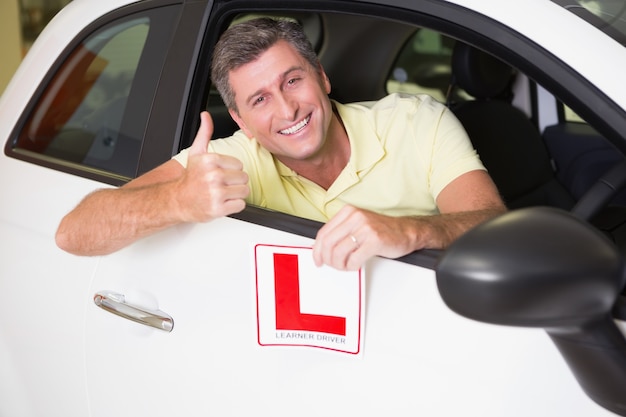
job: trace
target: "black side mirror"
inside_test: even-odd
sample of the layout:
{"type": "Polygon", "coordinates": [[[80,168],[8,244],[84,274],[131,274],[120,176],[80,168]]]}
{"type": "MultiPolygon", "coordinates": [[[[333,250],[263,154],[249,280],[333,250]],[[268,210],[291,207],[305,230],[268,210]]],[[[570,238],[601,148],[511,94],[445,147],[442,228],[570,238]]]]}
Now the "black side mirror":
{"type": "Polygon", "coordinates": [[[436,268],[438,289],[445,303],[455,312],[471,319],[495,324],[544,328],[558,348],[584,391],[598,404],[622,416],[626,416],[626,340],[612,319],[611,311],[626,282],[626,264],[614,245],[603,235],[586,223],[562,210],[536,207],[511,212],[478,226],[459,238],[443,255],[436,268]]]}

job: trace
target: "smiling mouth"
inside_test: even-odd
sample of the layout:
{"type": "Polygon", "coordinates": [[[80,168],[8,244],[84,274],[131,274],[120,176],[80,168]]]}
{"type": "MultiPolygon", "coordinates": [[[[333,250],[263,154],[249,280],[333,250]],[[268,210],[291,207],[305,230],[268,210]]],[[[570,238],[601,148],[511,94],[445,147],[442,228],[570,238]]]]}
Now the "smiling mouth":
{"type": "Polygon", "coordinates": [[[280,134],[287,135],[291,135],[296,133],[300,131],[305,127],[307,126],[310,121],[311,117],[311,114],[304,119],[295,125],[289,128],[282,130],[279,131],[280,134]]]}

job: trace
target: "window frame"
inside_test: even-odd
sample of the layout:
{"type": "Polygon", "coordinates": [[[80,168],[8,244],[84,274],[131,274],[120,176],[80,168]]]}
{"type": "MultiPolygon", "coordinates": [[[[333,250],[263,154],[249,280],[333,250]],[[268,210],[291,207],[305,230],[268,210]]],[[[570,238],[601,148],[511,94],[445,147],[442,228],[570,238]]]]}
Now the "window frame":
{"type": "MultiPolygon", "coordinates": [[[[620,133],[620,126],[626,127],[622,112],[610,99],[551,53],[499,22],[485,16],[451,3],[426,0],[416,3],[409,0],[389,0],[383,6],[364,2],[304,1],[298,3],[297,12],[336,13],[346,13],[388,19],[431,29],[453,38],[461,40],[495,55],[527,75],[533,83],[540,82],[554,94],[564,98],[580,107],[579,112],[587,114],[589,121],[602,121],[603,134],[626,153],[626,143],[620,133]],[[607,124],[595,115],[599,108],[603,108],[607,124]],[[551,78],[551,74],[559,73],[559,79],[551,78]],[[527,56],[533,56],[533,61],[527,60],[527,56]]],[[[200,49],[196,69],[206,68],[210,61],[209,57],[215,43],[234,15],[247,12],[276,13],[282,11],[287,13],[295,11],[279,0],[266,0],[261,4],[252,0],[217,0],[213,6],[200,49]]],[[[291,233],[314,238],[322,224],[261,208],[248,206],[243,212],[228,216],[238,219],[291,233]]],[[[209,71],[197,71],[192,81],[182,132],[173,148],[174,153],[190,145],[200,124],[197,116],[204,108],[210,89],[209,71]]],[[[434,269],[441,251],[433,250],[421,250],[398,259],[399,261],[434,269]]]]}

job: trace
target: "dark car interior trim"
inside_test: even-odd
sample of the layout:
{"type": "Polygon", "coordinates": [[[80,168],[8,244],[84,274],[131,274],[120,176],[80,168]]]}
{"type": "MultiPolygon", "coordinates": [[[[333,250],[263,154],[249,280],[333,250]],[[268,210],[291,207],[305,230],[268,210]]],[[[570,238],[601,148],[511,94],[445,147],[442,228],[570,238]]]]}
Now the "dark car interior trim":
{"type": "MultiPolygon", "coordinates": [[[[229,217],[278,230],[314,239],[318,231],[323,225],[323,223],[278,212],[254,206],[249,205],[241,212],[230,215],[229,217]]],[[[431,269],[434,269],[443,251],[428,249],[414,252],[396,259],[398,261],[431,269]]]]}

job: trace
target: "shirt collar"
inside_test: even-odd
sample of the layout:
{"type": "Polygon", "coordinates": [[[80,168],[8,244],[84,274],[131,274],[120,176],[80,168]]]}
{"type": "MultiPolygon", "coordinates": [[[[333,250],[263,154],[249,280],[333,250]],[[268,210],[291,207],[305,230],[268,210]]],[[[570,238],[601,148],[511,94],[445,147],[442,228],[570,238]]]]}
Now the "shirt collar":
{"type": "Polygon", "coordinates": [[[384,156],[385,152],[372,120],[370,110],[366,105],[357,103],[347,105],[332,101],[336,108],[347,132],[351,148],[351,155],[348,164],[346,168],[352,170],[358,175],[362,175],[368,171],[384,156]]]}

